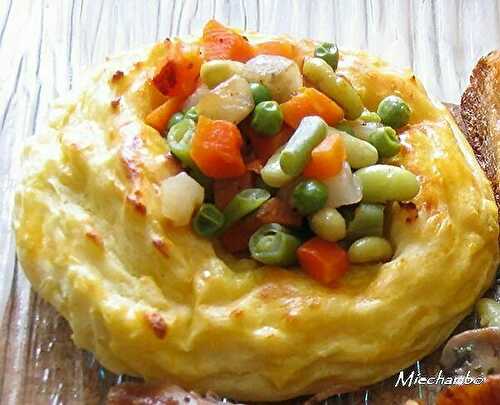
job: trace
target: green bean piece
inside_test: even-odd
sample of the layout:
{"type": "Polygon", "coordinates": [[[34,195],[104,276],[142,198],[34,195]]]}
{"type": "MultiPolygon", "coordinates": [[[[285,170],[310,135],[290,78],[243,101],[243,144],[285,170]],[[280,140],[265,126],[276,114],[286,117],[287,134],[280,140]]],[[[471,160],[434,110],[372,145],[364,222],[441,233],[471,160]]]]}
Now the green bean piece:
{"type": "Polygon", "coordinates": [[[319,210],[326,204],[328,197],[328,189],[326,185],[316,180],[304,180],[295,186],[292,196],[292,204],[294,208],[296,208],[299,213],[303,215],[309,215],[319,210]]]}
{"type": "Polygon", "coordinates": [[[419,181],[415,175],[407,170],[396,166],[378,164],[357,170],[354,175],[361,182],[363,197],[361,202],[384,203],[388,201],[409,201],[418,194],[420,187],[419,181]]]}
{"type": "Polygon", "coordinates": [[[476,310],[479,315],[480,319],[480,323],[482,327],[500,327],[500,303],[492,299],[486,298],[481,298],[476,304],[476,310]]]}
{"type": "Polygon", "coordinates": [[[301,243],[300,239],[290,233],[288,229],[276,223],[272,223],[263,226],[256,231],[251,237],[249,243],[249,250],[252,258],[257,261],[267,265],[282,266],[288,266],[296,263],[296,252],[301,243]]]}
{"type": "Polygon", "coordinates": [[[380,117],[376,112],[372,112],[368,110],[365,109],[359,118],[362,120],[366,122],[372,122],[379,123],[381,122],[381,118],[380,117]]]}
{"type": "Polygon", "coordinates": [[[314,56],[322,59],[330,65],[334,71],[337,69],[339,58],[339,52],[336,44],[332,43],[325,42],[316,47],[314,52],[314,56]]]}
{"type": "Polygon", "coordinates": [[[351,167],[355,169],[365,167],[376,164],[379,156],[376,148],[368,142],[362,140],[341,131],[338,131],[344,142],[346,149],[347,160],[351,167]]]}
{"type": "Polygon", "coordinates": [[[219,84],[233,76],[235,74],[239,74],[242,70],[244,66],[242,63],[234,61],[226,60],[213,60],[204,63],[201,67],[200,72],[200,76],[203,83],[204,83],[211,89],[215,87],[219,84]]]}
{"type": "Polygon", "coordinates": [[[355,241],[348,250],[348,258],[351,263],[359,264],[380,262],[384,262],[390,260],[393,254],[392,246],[386,239],[376,236],[368,236],[355,241]]]}
{"type": "Polygon", "coordinates": [[[411,111],[407,103],[401,98],[397,96],[388,96],[381,101],[378,106],[377,112],[381,119],[383,124],[391,127],[397,129],[407,124],[411,115],[411,111]]]}
{"type": "Polygon", "coordinates": [[[339,123],[334,127],[340,131],[342,131],[352,136],[356,136],[355,135],[353,128],[345,121],[343,121],[339,123]]]}
{"type": "Polygon", "coordinates": [[[215,205],[208,203],[204,203],[199,209],[192,222],[193,228],[198,235],[205,237],[211,237],[216,235],[223,227],[225,222],[224,215],[215,205]]]}
{"type": "Polygon", "coordinates": [[[294,177],[286,174],[285,174],[280,165],[281,152],[285,147],[280,147],[271,158],[270,157],[265,166],[261,170],[261,176],[263,181],[269,186],[275,188],[279,188],[290,182],[294,177]]]}
{"type": "Polygon", "coordinates": [[[374,146],[377,150],[380,157],[385,158],[389,158],[394,156],[398,154],[401,148],[400,142],[396,132],[393,128],[389,127],[385,127],[381,128],[378,128],[368,136],[368,142],[374,146]]]}
{"type": "Polygon", "coordinates": [[[325,240],[335,242],[343,239],[346,235],[346,224],[344,219],[340,213],[336,209],[328,207],[324,207],[312,215],[309,220],[310,227],[316,235],[325,240]]]}
{"type": "Polygon", "coordinates": [[[184,119],[184,115],[182,112],[178,112],[174,114],[173,114],[169,120],[167,125],[167,129],[169,129],[179,122],[183,119],[184,119]]]}
{"type": "Polygon", "coordinates": [[[275,101],[264,101],[256,105],[252,117],[251,126],[259,135],[272,136],[278,133],[281,129],[283,122],[283,114],[278,103],[275,101]]]}
{"type": "Polygon", "coordinates": [[[327,129],[327,125],[319,116],[308,116],[303,118],[298,127],[282,151],[280,158],[280,165],[284,173],[294,177],[299,175],[304,169],[310,159],[312,150],[326,138],[327,129]]]}
{"type": "Polygon", "coordinates": [[[250,83],[250,90],[251,90],[255,105],[257,105],[262,102],[267,101],[271,101],[272,97],[270,92],[268,88],[264,85],[260,83],[250,83]]]}
{"type": "Polygon", "coordinates": [[[170,149],[171,153],[179,159],[184,167],[192,167],[194,164],[190,155],[192,138],[195,131],[195,124],[193,120],[184,118],[176,124],[171,127],[167,135],[167,143],[170,149]]]}
{"type": "Polygon", "coordinates": [[[199,121],[198,120],[198,112],[196,108],[196,106],[194,106],[190,108],[185,112],[184,118],[193,120],[195,122],[199,121]]]}
{"type": "Polygon", "coordinates": [[[362,101],[359,95],[348,80],[342,76],[336,74],[330,65],[322,59],[316,57],[312,58],[308,58],[304,61],[303,68],[303,74],[311,83],[343,108],[346,119],[353,120],[360,116],[364,109],[362,101]]]}
{"type": "Polygon", "coordinates": [[[271,197],[270,193],[266,190],[257,188],[250,188],[241,191],[230,201],[223,211],[226,221],[225,227],[227,228],[235,222],[254,211],[258,208],[271,197]]]}
{"type": "Polygon", "coordinates": [[[382,236],[384,223],[384,205],[380,204],[372,204],[362,203],[358,205],[354,211],[354,218],[348,223],[347,230],[347,237],[352,240],[367,236],[382,236]]]}

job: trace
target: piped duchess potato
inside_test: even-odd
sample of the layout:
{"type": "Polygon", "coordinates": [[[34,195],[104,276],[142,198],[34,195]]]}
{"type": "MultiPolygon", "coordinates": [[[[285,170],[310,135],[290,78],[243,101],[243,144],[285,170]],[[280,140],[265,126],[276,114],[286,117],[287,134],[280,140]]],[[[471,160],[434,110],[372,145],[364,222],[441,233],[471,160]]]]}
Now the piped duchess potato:
{"type": "MultiPolygon", "coordinates": [[[[172,96],[186,97],[191,108],[220,85],[215,77],[212,91],[198,83],[197,97],[174,93],[164,58],[180,58],[173,69],[190,64],[165,42],[147,48],[110,59],[83,78],[80,86],[54,104],[47,128],[29,142],[23,153],[23,173],[16,195],[14,224],[20,261],[35,290],[69,321],[76,345],[95,353],[101,363],[114,372],[164,380],[201,392],[211,391],[242,401],[277,401],[305,394],[344,392],[380,381],[431,352],[446,339],[490,283],[498,263],[498,217],[491,189],[463,136],[442,105],[432,102],[414,76],[361,51],[339,51],[337,69],[318,79],[318,84],[337,99],[348,119],[363,118],[363,107],[374,113],[383,99],[394,94],[406,102],[412,115],[398,120],[392,116],[400,110],[383,111],[384,121],[373,126],[394,125],[401,151],[387,160],[376,159],[381,143],[348,139],[335,132],[346,145],[341,173],[324,181],[329,196],[325,200],[322,186],[300,190],[298,204],[309,217],[301,219],[280,196],[293,193],[308,162],[303,146],[311,153],[332,130],[313,118],[314,131],[293,137],[283,123],[279,143],[265,137],[249,144],[273,144],[262,167],[245,154],[245,142],[261,134],[247,135],[237,124],[251,109],[256,94],[236,77],[244,91],[232,94],[233,87],[211,95],[214,99],[246,97],[247,109],[223,121],[220,116],[205,117],[200,109],[179,111],[178,123],[196,129],[192,137],[182,133],[165,138],[144,119],[172,96]],[[226,214],[235,220],[251,211],[245,224],[260,227],[251,241],[252,260],[231,255],[217,242],[204,236],[233,231],[238,223],[224,223],[226,214]],[[417,213],[409,220],[405,205],[391,202],[397,196],[389,187],[382,196],[371,181],[389,170],[384,165],[400,166],[419,180],[403,198],[410,198],[417,213]],[[228,215],[207,200],[211,183],[232,176],[245,177],[258,200],[237,189],[228,215]],[[376,204],[377,235],[364,233],[356,227],[373,221],[349,218],[344,212],[363,199],[363,187],[371,193],[361,204],[376,204]],[[294,226],[312,224],[325,239],[316,236],[303,243],[304,235],[274,222],[286,212],[294,226]],[[168,140],[184,152],[194,145],[196,158],[179,161],[168,147],[168,140]],[[194,227],[172,220],[178,210],[183,216],[200,206],[194,227]],[[350,251],[353,264],[338,238],[365,235],[350,251]],[[175,198],[168,192],[183,183],[190,184],[190,191],[175,198]],[[299,261],[305,271],[278,266],[299,261]],[[160,71],[163,92],[159,92],[153,79],[160,71]],[[323,206],[309,199],[320,194],[323,206]],[[283,188],[268,200],[274,186],[283,188]],[[109,107],[119,97],[120,109],[109,107]],[[266,184],[251,184],[257,176],[266,184]],[[352,174],[350,163],[362,172],[352,174]],[[196,204],[185,203],[194,194],[196,204]],[[230,140],[216,135],[229,132],[230,140]],[[366,148],[356,155],[356,147],[366,148]]],[[[304,85],[300,64],[284,57],[269,68],[262,43],[278,44],[281,38],[239,33],[212,22],[200,40],[190,41],[188,48],[200,69],[195,50],[198,45],[211,60],[232,59],[248,64],[276,102],[285,104],[304,85]]],[[[297,55],[312,59],[317,43],[287,40],[297,55]]],[[[340,122],[337,128],[359,132],[359,121],[340,122]]]]}

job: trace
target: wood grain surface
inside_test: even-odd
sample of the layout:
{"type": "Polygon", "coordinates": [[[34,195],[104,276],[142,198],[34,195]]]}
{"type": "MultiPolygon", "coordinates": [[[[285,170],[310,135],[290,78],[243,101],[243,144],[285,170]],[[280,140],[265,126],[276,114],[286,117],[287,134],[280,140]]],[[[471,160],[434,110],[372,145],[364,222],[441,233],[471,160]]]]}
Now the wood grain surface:
{"type": "MultiPolygon", "coordinates": [[[[184,0],[0,0],[0,315],[0,404],[101,404],[109,386],[124,379],[102,370],[91,355],[75,348],[66,322],[32,292],[16,260],[14,236],[11,229],[12,197],[19,171],[18,157],[25,138],[34,134],[43,125],[51,101],[68,90],[87,66],[103,61],[105,56],[171,36],[199,33],[205,21],[210,18],[245,29],[271,33],[286,33],[294,36],[337,41],[341,47],[366,49],[399,65],[411,67],[434,98],[455,103],[467,84],[469,73],[479,57],[500,46],[500,2],[496,0],[310,0],[184,0]]],[[[386,395],[394,381],[390,380],[366,391],[331,399],[329,403],[353,403],[380,404],[401,403],[403,398],[418,398],[431,402],[432,390],[417,389],[401,391],[397,399],[386,395]]],[[[428,364],[424,361],[415,365],[418,370],[428,364]]]]}

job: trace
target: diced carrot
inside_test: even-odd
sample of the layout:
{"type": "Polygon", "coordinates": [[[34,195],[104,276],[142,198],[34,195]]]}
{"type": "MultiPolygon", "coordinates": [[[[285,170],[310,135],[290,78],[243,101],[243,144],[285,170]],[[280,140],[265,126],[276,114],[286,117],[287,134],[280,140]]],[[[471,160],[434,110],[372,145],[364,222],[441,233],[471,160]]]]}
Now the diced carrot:
{"type": "Polygon", "coordinates": [[[145,119],[146,124],[147,124],[158,130],[162,135],[165,130],[167,126],[168,122],[172,115],[180,110],[184,101],[184,98],[178,97],[169,97],[165,102],[155,109],[148,114],[145,119]]]}
{"type": "Polygon", "coordinates": [[[321,283],[330,286],[340,279],[348,270],[349,266],[347,252],[333,242],[326,241],[318,237],[315,237],[302,244],[297,251],[298,260],[302,268],[306,272],[312,277],[321,283]]]}
{"type": "Polygon", "coordinates": [[[245,132],[249,139],[256,157],[264,164],[266,163],[268,159],[272,156],[277,149],[284,144],[289,140],[293,132],[291,128],[285,125],[284,124],[279,133],[271,137],[267,137],[256,134],[251,128],[252,127],[245,128],[245,132]]]}
{"type": "Polygon", "coordinates": [[[243,62],[245,62],[254,56],[254,51],[252,46],[247,39],[233,30],[221,24],[215,20],[209,20],[206,24],[203,30],[202,45],[204,59],[208,61],[216,59],[228,59],[243,62]]]}
{"type": "Polygon", "coordinates": [[[302,174],[306,177],[315,178],[320,180],[332,177],[339,173],[346,158],[346,150],[344,142],[340,135],[333,133],[328,135],[319,145],[314,148],[311,154],[311,158],[304,170],[302,174]]]}
{"type": "Polygon", "coordinates": [[[297,55],[297,51],[296,46],[292,43],[288,41],[284,40],[271,40],[269,41],[263,42],[255,45],[254,47],[256,55],[266,54],[267,55],[276,55],[285,57],[290,59],[294,59],[297,55]]]}
{"type": "Polygon", "coordinates": [[[333,126],[343,119],[343,110],[331,99],[319,91],[313,88],[303,88],[300,92],[285,103],[281,104],[281,108],[285,122],[290,126],[294,128],[298,127],[302,119],[307,116],[317,115],[324,119],[328,125],[333,126]]]}
{"type": "Polygon", "coordinates": [[[161,66],[156,73],[152,80],[157,89],[162,93],[169,96],[177,96],[185,98],[196,90],[201,64],[201,59],[198,46],[187,44],[183,44],[178,41],[167,40],[165,43],[167,50],[165,59],[161,66]]]}
{"type": "Polygon", "coordinates": [[[280,198],[273,197],[262,205],[257,212],[257,217],[263,224],[278,223],[285,226],[296,227],[300,227],[303,221],[302,216],[292,209],[292,207],[280,198]]]}
{"type": "Polygon", "coordinates": [[[246,171],[242,176],[228,179],[219,179],[214,181],[213,183],[214,201],[216,206],[221,210],[225,208],[227,204],[231,201],[236,194],[245,189],[253,187],[254,183],[254,177],[250,171],[246,171]]]}
{"type": "Polygon", "coordinates": [[[195,133],[193,136],[191,150],[191,157],[198,167],[206,176],[214,178],[229,178],[241,176],[246,172],[246,168],[242,156],[240,148],[242,147],[243,141],[239,130],[236,125],[228,121],[218,120],[213,120],[200,115],[195,133]]]}

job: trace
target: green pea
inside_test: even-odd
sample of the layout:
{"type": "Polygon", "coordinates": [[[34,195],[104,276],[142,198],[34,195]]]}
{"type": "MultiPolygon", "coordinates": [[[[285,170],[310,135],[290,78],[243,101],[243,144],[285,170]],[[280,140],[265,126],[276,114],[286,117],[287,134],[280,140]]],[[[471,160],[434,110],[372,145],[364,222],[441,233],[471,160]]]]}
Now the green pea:
{"type": "Polygon", "coordinates": [[[377,113],[369,111],[370,110],[364,110],[362,114],[361,114],[359,118],[364,121],[367,122],[372,122],[379,123],[381,122],[381,118],[380,117],[377,113]]]}
{"type": "Polygon", "coordinates": [[[369,143],[350,135],[344,132],[340,131],[339,133],[343,140],[346,150],[347,160],[349,164],[352,168],[356,169],[376,164],[379,156],[376,148],[369,143]]]}
{"type": "Polygon", "coordinates": [[[480,323],[482,327],[500,327],[500,303],[496,302],[495,300],[486,298],[482,298],[477,302],[476,306],[476,310],[479,315],[480,319],[480,323]]]}
{"type": "Polygon", "coordinates": [[[258,208],[271,197],[270,193],[266,190],[257,188],[250,188],[241,191],[233,198],[225,208],[223,212],[226,220],[225,226],[226,228],[235,222],[254,211],[258,208]]]}
{"type": "Polygon", "coordinates": [[[360,116],[364,109],[362,101],[359,95],[348,80],[342,76],[336,74],[330,65],[322,59],[314,57],[315,58],[308,58],[304,61],[303,68],[303,74],[312,84],[326,95],[332,99],[343,108],[345,116],[348,120],[354,120],[360,116]]]}
{"type": "Polygon", "coordinates": [[[249,242],[249,248],[251,256],[254,260],[258,261],[264,264],[278,266],[288,266],[296,263],[296,252],[301,243],[300,239],[290,233],[288,229],[276,223],[272,223],[263,226],[252,235],[249,242]]]}
{"type": "Polygon", "coordinates": [[[198,120],[198,112],[195,106],[194,106],[190,108],[185,112],[184,118],[193,120],[195,122],[199,121],[198,120]]]}
{"type": "Polygon", "coordinates": [[[361,202],[383,203],[390,201],[407,201],[412,199],[418,194],[420,186],[417,177],[412,173],[405,169],[395,166],[378,164],[357,170],[354,175],[361,182],[363,197],[361,202]]]}
{"type": "Polygon", "coordinates": [[[169,129],[173,126],[179,122],[183,119],[184,119],[184,115],[182,112],[178,112],[174,114],[173,114],[169,120],[167,125],[167,129],[169,129]]]}
{"type": "Polygon", "coordinates": [[[275,188],[279,188],[290,182],[294,177],[286,174],[285,174],[281,167],[280,163],[281,153],[284,147],[280,147],[272,156],[267,162],[265,166],[261,170],[261,176],[263,181],[269,186],[275,188]]]}
{"type": "Polygon", "coordinates": [[[280,165],[284,173],[294,177],[299,175],[304,169],[310,159],[311,153],[316,146],[323,141],[326,136],[327,130],[327,125],[319,116],[308,116],[303,118],[295,132],[285,146],[281,153],[280,160],[280,165]]]}
{"type": "Polygon", "coordinates": [[[381,101],[378,106],[377,112],[381,119],[383,124],[391,127],[396,129],[401,127],[407,124],[409,120],[411,114],[411,110],[407,104],[404,100],[397,96],[388,96],[381,101]]]}
{"type": "Polygon", "coordinates": [[[344,219],[340,213],[334,208],[324,207],[312,215],[309,221],[310,226],[316,235],[325,240],[335,242],[343,239],[346,235],[346,224],[344,219]]]}
{"type": "Polygon", "coordinates": [[[210,237],[214,236],[223,228],[225,220],[224,215],[214,204],[204,203],[200,208],[194,218],[192,225],[195,232],[201,236],[206,237],[210,237]]]}
{"type": "Polygon", "coordinates": [[[368,236],[355,241],[348,250],[348,258],[351,263],[359,264],[379,262],[384,262],[390,260],[393,254],[392,246],[386,239],[376,236],[368,236]]]}
{"type": "Polygon", "coordinates": [[[267,101],[271,101],[272,99],[271,93],[267,87],[260,83],[250,83],[250,88],[254,101],[255,105],[257,105],[262,102],[267,101]]]}
{"type": "Polygon", "coordinates": [[[332,43],[325,42],[316,47],[314,52],[314,56],[322,59],[330,65],[335,72],[337,68],[339,57],[339,52],[336,44],[332,43]]]}
{"type": "Polygon", "coordinates": [[[368,142],[374,146],[377,150],[380,157],[385,158],[389,158],[398,154],[401,148],[400,142],[395,130],[390,127],[384,127],[377,129],[368,136],[368,142]]]}
{"type": "Polygon", "coordinates": [[[384,205],[378,204],[372,204],[362,203],[355,208],[353,218],[349,222],[347,229],[347,237],[350,239],[357,239],[366,236],[382,236],[384,223],[384,205]]]}
{"type": "Polygon", "coordinates": [[[263,101],[256,106],[252,116],[251,125],[256,132],[262,135],[271,136],[277,134],[281,129],[283,121],[283,116],[279,104],[274,101],[263,101]]]}
{"type": "Polygon", "coordinates": [[[180,160],[184,167],[192,167],[194,164],[190,155],[192,138],[195,131],[195,125],[192,119],[183,119],[171,127],[167,135],[167,143],[172,154],[180,160]]]}
{"type": "Polygon", "coordinates": [[[340,131],[342,131],[352,136],[356,136],[355,135],[353,128],[346,122],[344,121],[339,123],[334,127],[340,131]]]}
{"type": "Polygon", "coordinates": [[[316,180],[304,180],[295,187],[292,196],[292,204],[298,211],[301,215],[309,215],[319,210],[326,204],[328,197],[328,189],[326,185],[316,180]]]}

